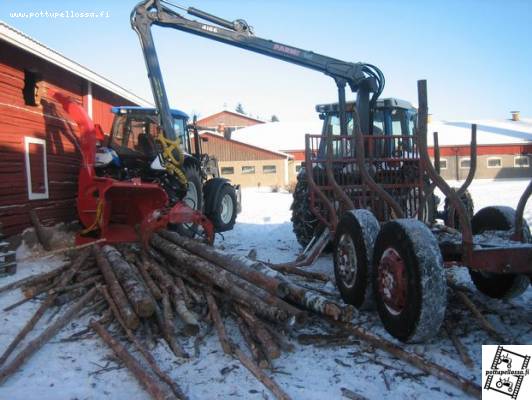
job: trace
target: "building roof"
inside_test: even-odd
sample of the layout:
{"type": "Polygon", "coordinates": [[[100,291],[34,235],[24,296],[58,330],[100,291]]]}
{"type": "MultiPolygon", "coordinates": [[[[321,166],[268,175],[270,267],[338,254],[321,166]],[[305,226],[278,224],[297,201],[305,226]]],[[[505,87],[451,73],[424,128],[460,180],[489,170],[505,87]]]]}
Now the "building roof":
{"type": "Polygon", "coordinates": [[[266,122],[263,120],[246,115],[235,111],[224,110],[207,116],[197,120],[198,125],[208,126],[209,125],[205,125],[206,121],[213,119],[222,115],[227,114],[241,118],[243,118],[257,123],[258,124],[262,124],[266,122]]]}
{"type": "Polygon", "coordinates": [[[235,143],[239,145],[245,146],[254,150],[270,153],[284,158],[291,159],[294,157],[289,154],[279,151],[273,150],[266,148],[264,148],[234,139],[233,137],[230,139],[225,139],[223,135],[207,131],[202,131],[204,132],[200,132],[200,135],[206,135],[220,139],[226,140],[230,143],[235,143]]]}
{"type": "Polygon", "coordinates": [[[438,140],[440,146],[463,145],[469,145],[471,138],[471,124],[477,123],[477,145],[484,145],[523,144],[532,143],[532,119],[528,118],[523,118],[519,121],[507,120],[476,120],[464,121],[437,121],[433,122],[428,125],[428,145],[433,147],[433,132],[438,132],[438,140]]]}
{"type": "Polygon", "coordinates": [[[232,138],[251,145],[275,151],[286,151],[301,150],[305,148],[305,134],[321,134],[322,126],[322,121],[317,118],[304,122],[268,122],[263,124],[255,125],[239,129],[232,133],[232,138]]]}
{"type": "Polygon", "coordinates": [[[154,106],[151,102],[138,96],[101,75],[93,71],[70,59],[4,22],[0,20],[0,39],[9,43],[23,50],[35,55],[64,69],[134,103],[143,106],[154,106]]]}

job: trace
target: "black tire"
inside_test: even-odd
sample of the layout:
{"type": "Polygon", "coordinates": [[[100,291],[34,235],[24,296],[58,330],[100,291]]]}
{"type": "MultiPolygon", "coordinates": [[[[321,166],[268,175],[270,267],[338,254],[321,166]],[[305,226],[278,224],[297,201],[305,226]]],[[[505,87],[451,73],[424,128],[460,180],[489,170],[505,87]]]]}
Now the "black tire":
{"type": "MultiPolygon", "coordinates": [[[[470,221],[474,214],[474,203],[471,195],[469,191],[465,189],[465,191],[460,198],[466,209],[467,217],[470,221]]],[[[445,197],[444,206],[444,220],[446,225],[450,226],[450,218],[451,210],[454,209],[449,199],[445,197]]],[[[460,223],[458,214],[455,210],[454,215],[454,229],[460,229],[460,223]]],[[[454,188],[454,190],[458,190],[458,188],[454,188]]]]}
{"type": "Polygon", "coordinates": [[[334,271],[336,283],[342,298],[345,302],[359,308],[370,308],[374,305],[371,280],[372,270],[371,262],[373,253],[374,243],[380,228],[378,221],[370,211],[363,209],[347,211],[340,220],[336,230],[334,245],[334,271]]]}
{"type": "Polygon", "coordinates": [[[212,210],[209,217],[214,226],[216,232],[224,232],[233,229],[235,223],[238,210],[238,206],[235,189],[229,184],[225,184],[219,188],[219,193],[210,193],[214,196],[215,202],[212,206],[212,210]]]}
{"type": "MultiPolygon", "coordinates": [[[[186,194],[182,200],[183,201],[192,208],[196,210],[202,211],[203,207],[203,194],[201,176],[200,170],[193,165],[187,165],[183,169],[188,182],[188,188],[186,194]],[[195,191],[195,195],[192,197],[192,191],[195,191]]],[[[196,224],[177,224],[169,226],[169,227],[185,237],[192,238],[196,235],[198,227],[196,224]]]]}
{"type": "MultiPolygon", "coordinates": [[[[471,279],[478,290],[489,297],[499,299],[508,299],[516,297],[522,294],[528,287],[530,283],[530,279],[527,275],[486,273],[469,269],[471,279]]],[[[504,206],[491,206],[482,209],[475,214],[471,221],[472,229],[473,234],[479,234],[487,230],[498,231],[505,231],[514,230],[515,226],[515,211],[513,208],[504,206]]],[[[531,236],[529,227],[526,221],[523,220],[523,237],[525,242],[531,242],[531,236]]]]}
{"type": "Polygon", "coordinates": [[[297,181],[293,196],[293,201],[291,206],[292,214],[291,220],[293,225],[293,231],[296,236],[298,242],[304,249],[310,242],[315,234],[318,223],[318,221],[312,213],[310,209],[310,203],[308,187],[305,173],[299,173],[297,177],[297,181]]]}
{"type": "MultiPolygon", "coordinates": [[[[373,258],[373,273],[372,277],[377,309],[384,327],[394,337],[405,342],[422,342],[428,340],[438,332],[443,321],[447,302],[447,289],[442,258],[437,241],[426,225],[416,219],[399,219],[386,223],[381,229],[376,240],[373,258]],[[391,295],[386,299],[386,286],[379,282],[396,283],[393,279],[386,280],[382,277],[388,277],[386,263],[389,256],[394,256],[403,271],[402,277],[403,297],[402,306],[394,309],[389,305],[400,298],[393,295],[398,291],[388,291],[391,295]]],[[[393,289],[400,286],[393,285],[393,289]]]]}

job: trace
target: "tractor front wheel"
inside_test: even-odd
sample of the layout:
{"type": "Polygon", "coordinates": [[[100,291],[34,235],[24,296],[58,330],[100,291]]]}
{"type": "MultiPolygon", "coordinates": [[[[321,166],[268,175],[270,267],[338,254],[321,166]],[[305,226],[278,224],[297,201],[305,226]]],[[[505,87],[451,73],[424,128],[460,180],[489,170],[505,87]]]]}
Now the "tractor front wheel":
{"type": "Polygon", "coordinates": [[[377,310],[384,326],[391,335],[404,342],[423,342],[437,333],[442,323],[447,303],[446,284],[442,258],[437,241],[427,226],[418,220],[410,219],[399,219],[386,223],[381,229],[376,240],[373,256],[373,289],[376,295],[377,310]]]}

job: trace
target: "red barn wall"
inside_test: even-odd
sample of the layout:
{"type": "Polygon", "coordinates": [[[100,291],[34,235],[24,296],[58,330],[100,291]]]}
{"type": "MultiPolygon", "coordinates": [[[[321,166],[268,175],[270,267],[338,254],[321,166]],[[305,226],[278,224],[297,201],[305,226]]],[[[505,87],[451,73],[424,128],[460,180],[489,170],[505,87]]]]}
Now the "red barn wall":
{"type": "MultiPolygon", "coordinates": [[[[38,106],[26,105],[23,97],[24,79],[24,69],[35,71],[43,78],[40,83],[44,88],[57,90],[73,98],[81,104],[86,97],[87,83],[84,79],[42,59],[0,40],[0,221],[3,226],[3,233],[9,235],[17,234],[30,225],[29,211],[34,208],[43,222],[49,224],[76,219],[77,212],[75,205],[77,186],[77,177],[80,161],[80,155],[76,147],[77,127],[64,113],[61,106],[45,95],[38,106]],[[46,144],[48,193],[48,199],[29,200],[27,184],[25,158],[25,136],[45,140],[46,144]]],[[[133,104],[101,88],[93,86],[93,99],[94,121],[101,124],[104,129],[110,128],[111,119],[110,105],[133,104]]],[[[42,159],[42,155],[38,154],[39,146],[30,145],[31,161],[42,159]]],[[[43,176],[34,172],[33,187],[43,176]]]]}

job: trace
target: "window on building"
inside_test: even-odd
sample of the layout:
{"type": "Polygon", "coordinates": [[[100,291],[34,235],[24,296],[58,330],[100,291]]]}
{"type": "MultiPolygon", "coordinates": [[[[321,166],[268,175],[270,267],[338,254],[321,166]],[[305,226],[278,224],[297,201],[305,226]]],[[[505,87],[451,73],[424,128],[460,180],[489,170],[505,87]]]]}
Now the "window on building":
{"type": "Polygon", "coordinates": [[[487,168],[501,168],[502,166],[502,159],[498,157],[491,157],[487,159],[487,168]]]}
{"type": "Polygon", "coordinates": [[[471,161],[470,158],[462,158],[460,161],[460,168],[463,169],[469,169],[471,165],[471,161]]]}
{"type": "Polygon", "coordinates": [[[24,137],[25,147],[25,161],[27,184],[28,200],[49,199],[48,186],[46,148],[46,142],[45,140],[32,137],[24,137]]]}
{"type": "Polygon", "coordinates": [[[440,159],[440,170],[446,170],[448,168],[447,165],[447,159],[440,159]]]}
{"type": "Polygon", "coordinates": [[[40,103],[39,82],[41,80],[40,76],[36,73],[28,70],[24,70],[24,79],[23,96],[25,104],[29,106],[36,106],[40,103]]]}
{"type": "Polygon", "coordinates": [[[519,168],[528,168],[530,165],[530,160],[528,155],[524,155],[522,156],[515,156],[514,159],[514,167],[519,168]]]}
{"type": "Polygon", "coordinates": [[[255,167],[253,166],[242,166],[242,170],[241,168],[242,174],[255,174],[255,167]]]}
{"type": "Polygon", "coordinates": [[[222,167],[221,170],[221,174],[224,175],[230,175],[234,174],[234,167],[222,167]]]}
{"type": "Polygon", "coordinates": [[[275,174],[276,172],[276,166],[274,165],[264,165],[262,168],[262,172],[265,174],[275,174]]]}

